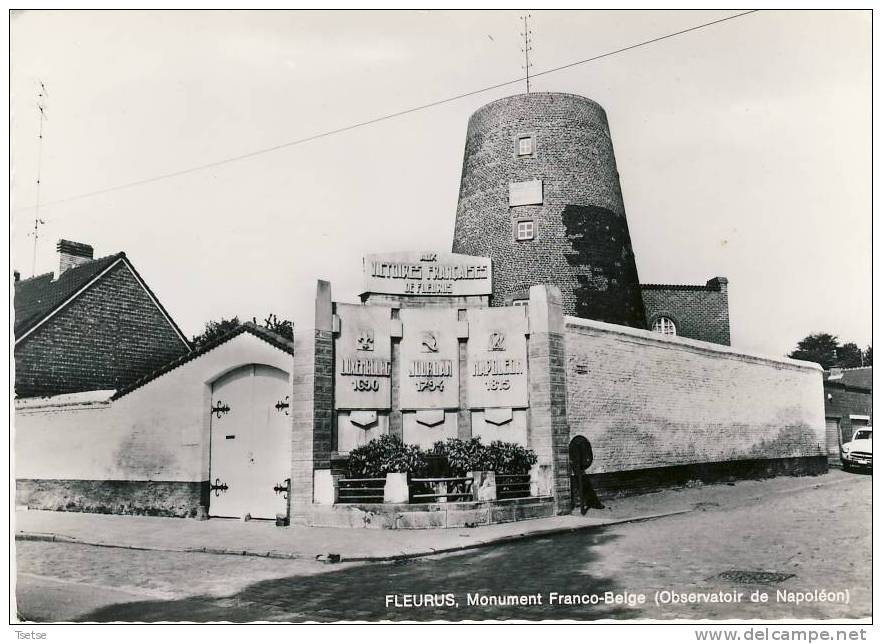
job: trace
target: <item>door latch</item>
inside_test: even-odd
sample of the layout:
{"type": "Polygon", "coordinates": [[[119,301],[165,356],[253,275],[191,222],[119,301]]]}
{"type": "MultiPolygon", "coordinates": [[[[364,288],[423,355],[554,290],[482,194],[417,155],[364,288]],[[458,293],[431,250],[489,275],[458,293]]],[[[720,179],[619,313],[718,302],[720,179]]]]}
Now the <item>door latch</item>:
{"type": "Polygon", "coordinates": [[[285,415],[289,415],[288,408],[290,407],[290,403],[288,401],[289,397],[287,394],[285,398],[286,399],[278,401],[275,405],[275,409],[280,412],[284,410],[285,415]]]}
{"type": "Polygon", "coordinates": [[[216,497],[219,497],[220,492],[226,492],[229,486],[225,483],[220,482],[219,478],[216,478],[214,484],[210,484],[210,490],[214,491],[216,497]]]}
{"type": "Polygon", "coordinates": [[[283,493],[283,499],[288,499],[288,494],[290,487],[290,478],[284,480],[284,485],[280,484],[276,484],[273,489],[276,494],[283,493]]]}
{"type": "Polygon", "coordinates": [[[222,416],[230,411],[230,406],[222,401],[218,400],[216,405],[211,407],[211,412],[216,414],[216,416],[219,420],[222,416]]]}

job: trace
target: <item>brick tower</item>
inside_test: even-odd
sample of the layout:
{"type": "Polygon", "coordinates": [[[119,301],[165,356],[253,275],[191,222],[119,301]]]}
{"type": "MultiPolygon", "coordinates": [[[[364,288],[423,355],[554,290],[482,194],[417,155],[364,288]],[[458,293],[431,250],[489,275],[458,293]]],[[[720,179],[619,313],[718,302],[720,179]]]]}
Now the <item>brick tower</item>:
{"type": "Polygon", "coordinates": [[[530,285],[551,284],[560,287],[565,314],[636,327],[645,327],[644,309],[606,114],[601,106],[585,97],[560,93],[529,93],[500,99],[480,108],[469,119],[453,245],[453,252],[491,257],[493,261],[493,305],[502,305],[526,298],[530,285]]]}

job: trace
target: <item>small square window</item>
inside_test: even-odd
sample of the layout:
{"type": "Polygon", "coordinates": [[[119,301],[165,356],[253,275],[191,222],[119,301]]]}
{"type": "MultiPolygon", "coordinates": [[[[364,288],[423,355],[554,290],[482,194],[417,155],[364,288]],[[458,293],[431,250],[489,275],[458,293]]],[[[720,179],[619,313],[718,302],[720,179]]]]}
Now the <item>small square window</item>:
{"type": "Polygon", "coordinates": [[[532,155],[534,151],[533,138],[532,136],[522,136],[518,138],[518,156],[528,156],[532,155]]]}
{"type": "Polygon", "coordinates": [[[534,238],[535,229],[534,228],[534,222],[531,220],[525,220],[516,222],[516,240],[530,240],[534,238]]]}

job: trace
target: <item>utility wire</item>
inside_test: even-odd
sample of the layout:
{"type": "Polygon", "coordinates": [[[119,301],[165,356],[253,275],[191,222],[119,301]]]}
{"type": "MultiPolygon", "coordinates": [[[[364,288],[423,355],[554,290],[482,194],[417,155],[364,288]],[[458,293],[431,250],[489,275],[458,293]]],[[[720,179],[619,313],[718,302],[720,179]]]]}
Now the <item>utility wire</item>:
{"type": "MultiPolygon", "coordinates": [[[[525,76],[493,85],[364,121],[239,155],[110,187],[42,203],[41,208],[87,198],[164,180],[252,158],[273,152],[378,123],[511,85],[524,82],[525,76]]],[[[749,10],[744,12],[668,34],[564,65],[532,74],[532,78],[546,75],[615,55],[755,13],[760,10],[749,10]]],[[[16,209],[16,212],[34,208],[34,205],[16,209]]]]}

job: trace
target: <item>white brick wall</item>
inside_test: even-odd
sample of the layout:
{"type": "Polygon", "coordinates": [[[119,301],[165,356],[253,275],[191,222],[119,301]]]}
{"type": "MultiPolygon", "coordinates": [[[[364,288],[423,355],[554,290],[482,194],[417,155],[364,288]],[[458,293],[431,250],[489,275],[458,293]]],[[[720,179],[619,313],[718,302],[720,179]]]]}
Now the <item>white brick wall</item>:
{"type": "Polygon", "coordinates": [[[246,332],[111,403],[86,408],[81,404],[70,404],[59,407],[40,406],[38,398],[20,401],[14,417],[15,445],[15,477],[21,479],[144,480],[163,481],[200,481],[208,479],[211,383],[225,373],[240,366],[253,363],[270,365],[291,373],[292,356],[246,332]]]}
{"type": "MultiPolygon", "coordinates": [[[[790,360],[774,360],[742,354],[728,347],[661,335],[626,327],[567,317],[565,337],[567,412],[571,435],[583,434],[593,443],[596,460],[591,473],[740,459],[823,455],[825,443],[822,373],[816,365],[790,360]]],[[[291,372],[292,356],[246,333],[112,403],[87,406],[75,401],[62,407],[18,407],[14,418],[16,479],[44,479],[199,481],[208,477],[210,383],[228,370],[250,363],[267,364],[291,372]]]]}
{"type": "Polygon", "coordinates": [[[582,434],[591,441],[595,456],[594,473],[743,459],[813,456],[825,453],[825,444],[822,373],[817,364],[747,355],[728,347],[567,316],[565,339],[568,409],[571,436],[582,434]]]}

